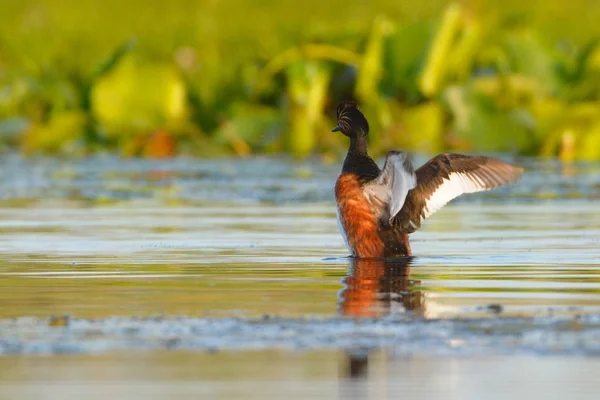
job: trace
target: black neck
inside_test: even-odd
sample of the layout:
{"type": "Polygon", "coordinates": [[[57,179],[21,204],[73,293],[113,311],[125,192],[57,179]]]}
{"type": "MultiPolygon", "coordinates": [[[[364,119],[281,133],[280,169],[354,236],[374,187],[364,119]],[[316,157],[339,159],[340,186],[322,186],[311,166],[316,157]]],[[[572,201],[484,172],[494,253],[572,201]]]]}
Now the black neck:
{"type": "Polygon", "coordinates": [[[356,136],[351,138],[350,146],[348,152],[349,153],[353,153],[367,155],[367,140],[366,136],[356,136]]]}
{"type": "Polygon", "coordinates": [[[343,165],[342,172],[345,173],[352,173],[358,175],[362,181],[367,181],[375,178],[379,175],[380,170],[376,163],[368,156],[367,149],[367,140],[365,136],[360,136],[351,138],[350,146],[343,165]]]}

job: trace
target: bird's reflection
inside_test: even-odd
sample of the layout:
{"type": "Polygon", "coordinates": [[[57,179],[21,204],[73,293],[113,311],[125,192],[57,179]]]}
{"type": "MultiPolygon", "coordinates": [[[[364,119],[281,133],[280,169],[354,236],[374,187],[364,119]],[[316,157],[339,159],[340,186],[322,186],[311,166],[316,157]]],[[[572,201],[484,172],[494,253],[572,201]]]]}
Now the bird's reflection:
{"type": "MultiPolygon", "coordinates": [[[[425,311],[425,304],[423,292],[416,290],[420,285],[420,281],[410,280],[410,265],[412,261],[412,256],[390,260],[370,260],[352,259],[348,273],[343,282],[345,287],[340,291],[338,306],[339,313],[344,316],[374,318],[381,317],[391,314],[399,314],[410,313],[418,315],[423,315],[425,311]]],[[[345,375],[351,378],[358,378],[365,375],[368,367],[368,361],[369,351],[364,349],[354,349],[347,353],[348,357],[345,375]]]]}
{"type": "Polygon", "coordinates": [[[410,269],[411,257],[405,257],[391,260],[364,260],[356,259],[352,260],[348,273],[343,282],[345,286],[340,293],[339,300],[339,311],[343,316],[360,317],[380,317],[388,314],[409,312],[419,314],[424,313],[424,298],[422,292],[415,290],[420,285],[419,281],[410,280],[410,269]]]}

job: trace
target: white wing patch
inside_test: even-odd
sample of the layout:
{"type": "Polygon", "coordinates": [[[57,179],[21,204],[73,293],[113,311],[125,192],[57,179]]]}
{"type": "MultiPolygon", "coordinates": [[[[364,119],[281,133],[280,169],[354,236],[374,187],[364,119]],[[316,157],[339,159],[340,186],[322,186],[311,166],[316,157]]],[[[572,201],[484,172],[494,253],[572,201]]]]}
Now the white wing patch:
{"type": "Polygon", "coordinates": [[[488,190],[493,188],[483,182],[483,180],[473,173],[457,172],[453,172],[449,174],[448,179],[443,179],[443,182],[432,194],[426,202],[424,210],[424,218],[427,218],[437,211],[450,201],[462,194],[467,193],[471,193],[488,190]]]}
{"type": "Polygon", "coordinates": [[[409,191],[417,186],[416,174],[407,154],[396,151],[389,151],[387,155],[382,171],[376,180],[366,186],[364,192],[367,198],[376,209],[382,207],[387,210],[386,215],[381,215],[390,221],[400,210],[404,204],[409,191]]]}
{"type": "Polygon", "coordinates": [[[406,199],[408,192],[417,186],[417,179],[411,162],[406,153],[391,151],[387,153],[386,161],[384,165],[382,173],[378,179],[378,181],[382,180],[383,175],[389,170],[393,171],[391,183],[391,191],[392,189],[390,208],[390,221],[401,209],[406,199]]]}

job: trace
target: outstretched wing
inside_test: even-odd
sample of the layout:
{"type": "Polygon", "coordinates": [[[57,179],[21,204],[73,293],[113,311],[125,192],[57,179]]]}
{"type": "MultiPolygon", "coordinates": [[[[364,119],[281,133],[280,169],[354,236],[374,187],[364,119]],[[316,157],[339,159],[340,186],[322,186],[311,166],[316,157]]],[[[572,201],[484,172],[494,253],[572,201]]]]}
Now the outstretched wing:
{"type": "Polygon", "coordinates": [[[402,230],[408,233],[415,231],[424,219],[429,217],[450,201],[462,194],[489,190],[519,179],[523,173],[523,169],[509,164],[492,157],[472,156],[444,153],[433,158],[416,171],[417,187],[409,193],[402,209],[395,218],[395,224],[400,226],[402,230]]]}
{"type": "Polygon", "coordinates": [[[381,172],[377,178],[365,185],[364,194],[370,202],[376,206],[375,208],[381,210],[386,214],[380,216],[387,219],[391,223],[392,218],[400,211],[404,204],[410,190],[415,188],[417,183],[417,178],[411,162],[406,154],[398,151],[389,151],[386,156],[386,160],[381,172]]]}

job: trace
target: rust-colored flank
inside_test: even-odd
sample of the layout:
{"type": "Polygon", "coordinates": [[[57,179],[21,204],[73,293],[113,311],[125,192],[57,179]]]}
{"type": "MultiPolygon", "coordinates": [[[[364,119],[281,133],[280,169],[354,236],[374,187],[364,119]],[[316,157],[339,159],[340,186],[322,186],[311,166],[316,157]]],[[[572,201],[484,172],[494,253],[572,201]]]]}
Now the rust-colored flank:
{"type": "Polygon", "coordinates": [[[379,228],[370,205],[364,195],[357,175],[349,173],[343,173],[338,179],[335,186],[335,194],[337,202],[340,221],[345,233],[349,245],[354,251],[358,255],[363,258],[375,258],[380,257],[384,254],[385,246],[379,234],[379,228]]]}

